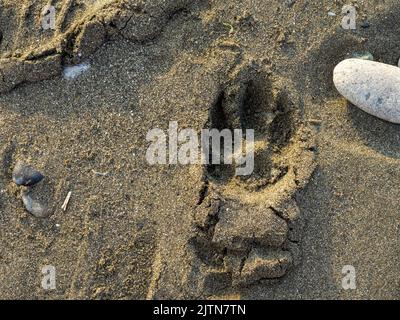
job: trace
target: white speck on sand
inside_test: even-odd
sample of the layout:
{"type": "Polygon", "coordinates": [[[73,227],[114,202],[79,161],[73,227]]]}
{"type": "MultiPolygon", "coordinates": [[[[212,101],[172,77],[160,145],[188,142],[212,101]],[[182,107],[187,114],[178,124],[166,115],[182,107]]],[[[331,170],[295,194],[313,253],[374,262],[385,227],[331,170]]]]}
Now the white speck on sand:
{"type": "Polygon", "coordinates": [[[85,72],[90,68],[90,64],[86,62],[82,63],[77,65],[65,67],[63,71],[63,75],[65,79],[70,80],[74,79],[80,75],[85,72]]]}

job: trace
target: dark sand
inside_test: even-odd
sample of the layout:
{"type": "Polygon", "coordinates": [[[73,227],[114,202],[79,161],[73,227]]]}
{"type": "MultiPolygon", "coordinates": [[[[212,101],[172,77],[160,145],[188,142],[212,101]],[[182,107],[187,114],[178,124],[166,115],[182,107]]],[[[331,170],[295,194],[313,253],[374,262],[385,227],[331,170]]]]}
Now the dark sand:
{"type": "Polygon", "coordinates": [[[395,65],[400,55],[400,9],[395,1],[352,1],[358,6],[359,24],[366,19],[372,24],[369,28],[350,31],[340,28],[340,12],[345,1],[295,1],[291,7],[284,0],[200,1],[148,1],[144,6],[135,1],[110,1],[103,7],[77,1],[58,1],[57,8],[66,12],[64,20],[58,22],[59,32],[42,32],[36,15],[46,0],[35,3],[5,0],[0,3],[0,28],[2,32],[0,69],[3,81],[0,86],[0,299],[120,299],[175,298],[324,299],[399,299],[399,235],[400,127],[377,119],[348,104],[335,90],[331,79],[333,66],[356,51],[371,51],[377,61],[395,65]],[[238,108],[250,108],[246,126],[257,125],[261,138],[290,135],[290,140],[277,140],[273,156],[263,149],[256,159],[258,167],[275,167],[273,160],[286,165],[288,172],[276,184],[268,174],[256,176],[253,182],[240,182],[229,176],[229,168],[218,175],[200,166],[150,166],[145,159],[147,131],[156,127],[167,129],[169,121],[178,121],[179,126],[199,130],[213,125],[226,126],[237,119],[229,111],[235,102],[218,103],[221,94],[238,96],[237,88],[255,82],[255,89],[238,108]],[[19,195],[21,190],[12,183],[11,172],[18,159],[29,162],[46,175],[42,186],[53,209],[50,217],[40,220],[26,212],[19,195]],[[242,283],[245,268],[227,266],[229,259],[243,263],[257,250],[279,264],[277,269],[269,268],[266,273],[249,272],[257,283],[242,283]],[[278,111],[284,118],[271,127],[261,120],[252,105],[259,105],[264,113],[275,115],[275,92],[286,92],[293,111],[278,111]],[[92,68],[74,80],[62,79],[62,66],[88,60],[92,68]],[[45,291],[41,286],[41,267],[52,264],[57,269],[57,290],[45,291]],[[357,273],[357,290],[342,290],[342,268],[353,264],[357,273]],[[299,209],[301,219],[283,219],[286,207],[299,209]],[[229,115],[224,125],[213,112],[221,107],[229,115]],[[67,212],[60,208],[69,190],[73,192],[67,212]],[[282,224],[296,230],[296,235],[277,232],[282,224]],[[210,210],[216,201],[218,222],[210,220],[210,210]],[[234,213],[227,217],[222,209],[234,207],[234,213]],[[237,239],[240,250],[233,250],[232,238],[237,239]],[[327,16],[329,10],[336,12],[336,17],[327,16]]]}

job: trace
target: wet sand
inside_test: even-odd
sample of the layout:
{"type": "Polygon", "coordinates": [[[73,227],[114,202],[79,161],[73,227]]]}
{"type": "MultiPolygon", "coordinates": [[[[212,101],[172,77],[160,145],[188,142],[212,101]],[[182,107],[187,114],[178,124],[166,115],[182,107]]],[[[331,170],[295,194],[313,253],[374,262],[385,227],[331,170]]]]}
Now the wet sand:
{"type": "Polygon", "coordinates": [[[133,1],[123,1],[121,6],[109,1],[104,5],[58,3],[57,8],[66,12],[59,34],[36,32],[40,27],[36,15],[42,4],[3,2],[0,15],[14,17],[9,23],[1,19],[0,69],[4,80],[0,87],[0,242],[0,299],[69,299],[238,298],[261,299],[399,299],[399,223],[400,127],[377,119],[348,104],[335,90],[332,81],[332,70],[336,64],[356,51],[370,51],[377,61],[395,65],[399,57],[400,13],[395,1],[357,1],[360,23],[368,19],[371,27],[345,31],[340,27],[342,1],[294,1],[293,5],[274,0],[224,1],[157,1],[142,6],[133,1]],[[228,127],[236,121],[255,127],[260,139],[267,139],[275,147],[256,154],[256,168],[287,168],[277,181],[261,170],[252,181],[237,181],[224,166],[214,171],[201,165],[149,165],[145,157],[147,146],[146,133],[153,128],[167,129],[169,121],[177,121],[182,128],[228,127]],[[46,201],[54,206],[53,215],[44,219],[35,218],[25,210],[20,197],[20,189],[12,182],[11,172],[18,159],[28,162],[45,174],[46,201]],[[277,277],[272,268],[263,273],[251,269],[250,258],[257,251],[264,262],[276,262],[283,272],[277,277]],[[41,267],[52,264],[57,269],[57,289],[43,291],[41,267]],[[90,62],[90,69],[72,81],[62,78],[63,67],[83,61],[90,62]],[[342,290],[342,267],[350,264],[356,268],[357,290],[342,290]],[[244,121],[231,112],[235,106],[249,112],[244,121]],[[73,193],[68,208],[64,213],[61,206],[69,190],[73,193]],[[281,218],[286,213],[298,210],[301,218],[281,218]],[[271,126],[262,118],[265,113],[273,118],[271,126]],[[255,276],[257,283],[239,283],[255,276]],[[51,48],[36,51],[37,43],[51,48]],[[280,95],[287,96],[280,110],[280,95]],[[253,236],[249,235],[257,226],[261,226],[253,236]],[[281,262],[290,253],[288,264],[281,262]],[[328,16],[328,11],[336,12],[336,17],[328,16]]]}

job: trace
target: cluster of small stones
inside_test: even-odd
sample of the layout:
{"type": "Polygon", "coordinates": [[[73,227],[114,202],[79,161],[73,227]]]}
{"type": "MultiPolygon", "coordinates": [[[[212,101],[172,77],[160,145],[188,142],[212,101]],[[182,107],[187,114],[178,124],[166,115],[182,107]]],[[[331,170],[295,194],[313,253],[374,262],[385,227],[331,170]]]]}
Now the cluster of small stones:
{"type": "Polygon", "coordinates": [[[43,218],[48,217],[51,213],[48,207],[44,204],[44,200],[40,197],[36,190],[44,178],[44,175],[29,165],[25,164],[21,161],[18,161],[15,166],[12,175],[12,180],[16,185],[21,187],[21,197],[26,210],[36,217],[39,218],[43,218]]]}

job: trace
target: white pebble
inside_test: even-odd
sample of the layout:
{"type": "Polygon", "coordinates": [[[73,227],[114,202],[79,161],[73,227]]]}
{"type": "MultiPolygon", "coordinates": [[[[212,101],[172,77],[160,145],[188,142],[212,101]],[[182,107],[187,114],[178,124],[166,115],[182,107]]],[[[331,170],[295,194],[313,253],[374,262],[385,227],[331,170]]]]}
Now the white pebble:
{"type": "Polygon", "coordinates": [[[77,77],[88,70],[90,68],[90,64],[85,62],[74,66],[68,66],[64,68],[63,73],[64,78],[68,80],[71,80],[77,77]]]}
{"type": "Polygon", "coordinates": [[[352,103],[366,112],[384,120],[395,123],[400,123],[400,69],[395,66],[385,64],[367,60],[353,59],[348,59],[339,63],[335,68],[333,74],[333,81],[339,93],[352,103]]]}

